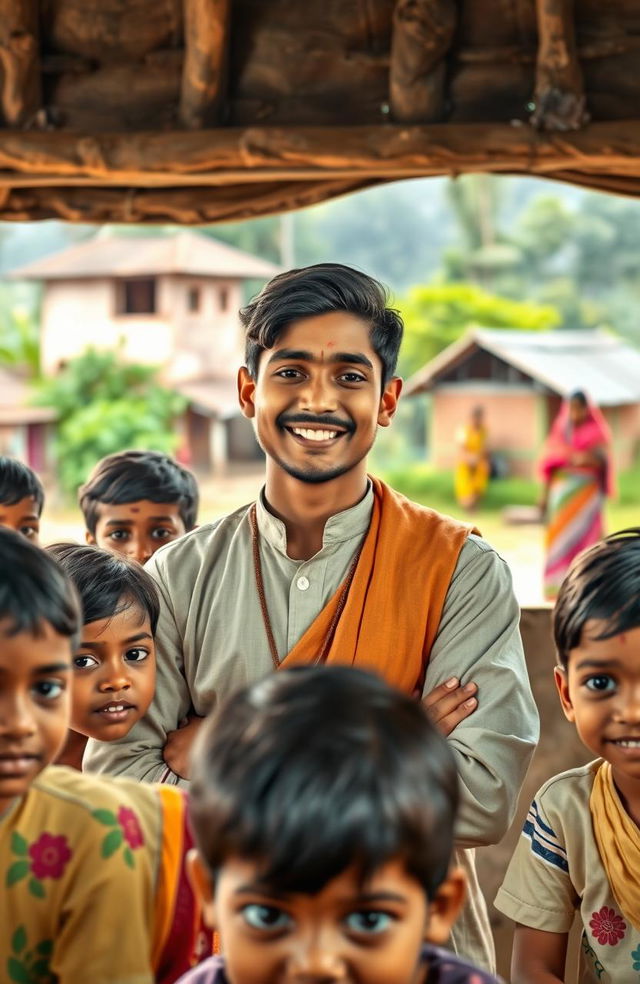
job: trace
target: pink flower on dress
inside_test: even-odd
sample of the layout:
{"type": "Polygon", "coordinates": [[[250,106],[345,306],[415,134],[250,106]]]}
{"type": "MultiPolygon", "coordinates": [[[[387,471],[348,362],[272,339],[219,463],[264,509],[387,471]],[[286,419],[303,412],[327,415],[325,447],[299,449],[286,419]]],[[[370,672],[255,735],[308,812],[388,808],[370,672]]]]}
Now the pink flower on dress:
{"type": "Polygon", "coordinates": [[[46,832],[40,835],[38,840],[29,846],[28,852],[31,859],[31,871],[35,878],[40,879],[46,878],[59,879],[63,874],[65,868],[72,855],[66,836],[55,836],[46,832]]]}
{"type": "Polygon", "coordinates": [[[121,805],[118,811],[117,818],[125,839],[129,847],[133,850],[144,845],[144,837],[137,817],[134,811],[121,805]]]}
{"type": "Polygon", "coordinates": [[[599,912],[592,913],[592,918],[589,924],[592,930],[592,934],[598,941],[600,945],[605,945],[616,946],[618,942],[624,938],[627,927],[625,921],[611,907],[603,906],[599,912]]]}

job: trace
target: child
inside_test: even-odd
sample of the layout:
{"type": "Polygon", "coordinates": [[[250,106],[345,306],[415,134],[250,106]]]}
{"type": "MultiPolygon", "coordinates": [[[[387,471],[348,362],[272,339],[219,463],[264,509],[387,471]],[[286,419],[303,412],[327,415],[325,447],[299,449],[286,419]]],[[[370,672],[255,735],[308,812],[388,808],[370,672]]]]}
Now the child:
{"type": "Polygon", "coordinates": [[[213,957],[183,979],[186,984],[334,984],[463,984],[485,984],[495,980],[432,944],[445,942],[464,897],[464,876],[459,869],[449,869],[459,785],[452,753],[419,704],[362,670],[337,666],[284,670],[238,693],[203,727],[194,753],[190,808],[198,850],[191,859],[191,876],[205,902],[205,920],[219,932],[224,959],[213,957]]]}
{"type": "Polygon", "coordinates": [[[147,711],[155,692],[155,649],[154,638],[159,612],[159,602],[155,582],[137,563],[95,547],[61,543],[47,548],[74,585],[80,597],[84,619],[80,640],[72,660],[71,730],[63,753],[57,763],[81,769],[83,752],[88,736],[103,741],[113,741],[124,736],[147,711]]]}
{"type": "Polygon", "coordinates": [[[3,881],[3,917],[0,923],[0,980],[65,984],[92,981],[113,984],[150,984],[153,980],[170,983],[194,962],[195,917],[183,871],[183,853],[189,842],[183,798],[177,790],[89,776],[52,765],[65,739],[69,723],[71,660],[82,622],[76,590],[51,557],[11,530],[0,529],[0,869],[3,881]],[[176,930],[177,915],[185,919],[176,930]]]}
{"type": "Polygon", "coordinates": [[[144,564],[159,547],[176,539],[195,527],[198,504],[198,490],[194,476],[167,455],[153,451],[137,451],[133,450],[110,455],[98,462],[87,481],[79,490],[79,504],[85,518],[87,542],[124,555],[144,564]]]}
{"type": "Polygon", "coordinates": [[[542,787],[531,806],[520,840],[495,905],[517,922],[511,971],[513,984],[550,984],[564,980],[568,934],[578,910],[582,924],[579,982],[637,981],[640,968],[640,710],[640,528],[615,534],[575,558],[560,588],[554,613],[554,633],[559,662],[554,675],[564,713],[576,726],[583,743],[597,758],[593,763],[555,776],[542,787]]]}
{"type": "Polygon", "coordinates": [[[39,540],[40,519],[44,503],[44,490],[38,477],[28,466],[13,458],[0,456],[0,527],[12,528],[37,544],[39,540]]]}

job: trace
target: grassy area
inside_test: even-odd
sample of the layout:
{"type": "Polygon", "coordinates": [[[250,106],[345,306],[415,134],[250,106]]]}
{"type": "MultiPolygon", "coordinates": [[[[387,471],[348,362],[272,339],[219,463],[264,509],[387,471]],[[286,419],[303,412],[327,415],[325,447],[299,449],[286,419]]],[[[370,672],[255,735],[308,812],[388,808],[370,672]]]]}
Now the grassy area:
{"type": "MultiPolygon", "coordinates": [[[[401,468],[386,470],[383,476],[392,486],[410,498],[438,510],[454,515],[462,514],[453,494],[453,471],[438,471],[428,464],[421,461],[401,468]]],[[[499,514],[506,506],[519,505],[530,506],[536,503],[540,494],[540,485],[536,481],[513,477],[491,481],[477,514],[492,527],[499,518],[499,514]]],[[[619,476],[617,498],[607,505],[607,528],[613,530],[632,525],[640,525],[640,463],[632,469],[619,476]]]]}

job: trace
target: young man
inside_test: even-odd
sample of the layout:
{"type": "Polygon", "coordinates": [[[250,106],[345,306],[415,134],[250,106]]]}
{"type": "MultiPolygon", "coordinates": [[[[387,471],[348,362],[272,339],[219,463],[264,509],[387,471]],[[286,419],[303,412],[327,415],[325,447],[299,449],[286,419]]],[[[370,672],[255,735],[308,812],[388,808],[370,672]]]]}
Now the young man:
{"type": "MultiPolygon", "coordinates": [[[[366,474],[366,459],[379,427],[392,423],[402,383],[394,374],[403,327],[398,313],[388,308],[384,288],[365,274],[336,264],[324,264],[276,276],[240,315],[246,330],[246,362],[238,377],[240,406],[252,421],[266,456],[266,484],[257,502],[195,532],[155,556],[149,568],[160,590],[161,610],[157,636],[157,692],[149,714],[125,739],[106,748],[90,747],[84,764],[96,770],[128,773],[147,781],[160,779],[169,765],[176,781],[187,776],[188,751],[200,720],[178,729],[187,714],[205,715],[218,700],[281,665],[342,662],[371,668],[405,692],[423,696],[431,714],[450,739],[461,777],[462,797],[457,829],[457,847],[470,848],[497,842],[507,829],[536,739],[538,725],[518,631],[519,615],[507,566],[488,545],[465,526],[408,501],[366,474]]],[[[492,947],[484,903],[475,875],[472,850],[457,859],[467,868],[471,887],[469,904],[455,931],[455,945],[465,957],[490,967],[492,947]]]]}

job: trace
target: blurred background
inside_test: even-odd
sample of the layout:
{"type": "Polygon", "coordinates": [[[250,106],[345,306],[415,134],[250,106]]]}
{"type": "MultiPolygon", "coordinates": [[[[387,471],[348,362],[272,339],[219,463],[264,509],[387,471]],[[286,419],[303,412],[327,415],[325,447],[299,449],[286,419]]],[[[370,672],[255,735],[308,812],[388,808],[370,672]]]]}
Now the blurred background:
{"type": "Polygon", "coordinates": [[[235,401],[235,374],[243,356],[237,309],[280,269],[331,260],[357,266],[386,283],[407,324],[399,371],[408,383],[394,427],[379,434],[370,468],[414,499],[454,515],[467,515],[453,492],[459,432],[474,407],[483,407],[491,479],[471,518],[511,564],[520,603],[528,605],[541,601],[542,529],[535,506],[541,495],[537,460],[563,396],[582,388],[601,407],[613,435],[612,450],[618,478],[617,496],[606,505],[608,530],[638,523],[640,422],[640,202],[531,178],[469,175],[452,180],[435,178],[398,182],[283,216],[185,231],[177,227],[93,226],[45,222],[0,224],[0,453],[21,457],[42,475],[47,492],[42,542],[84,535],[74,501],[77,488],[99,457],[131,446],[169,451],[194,470],[202,486],[201,524],[251,499],[262,482],[261,452],[235,401]]]}

